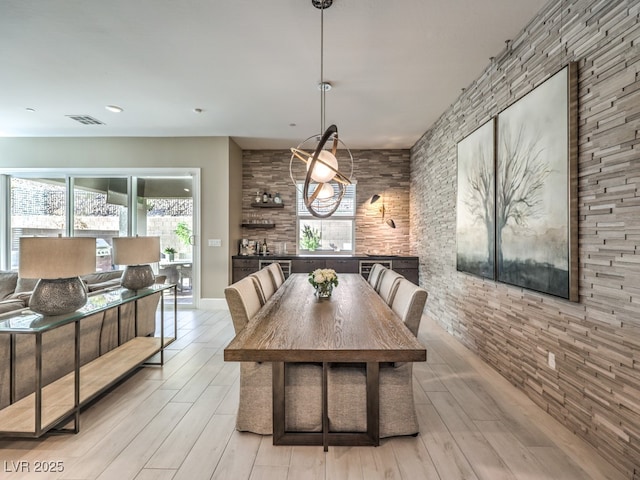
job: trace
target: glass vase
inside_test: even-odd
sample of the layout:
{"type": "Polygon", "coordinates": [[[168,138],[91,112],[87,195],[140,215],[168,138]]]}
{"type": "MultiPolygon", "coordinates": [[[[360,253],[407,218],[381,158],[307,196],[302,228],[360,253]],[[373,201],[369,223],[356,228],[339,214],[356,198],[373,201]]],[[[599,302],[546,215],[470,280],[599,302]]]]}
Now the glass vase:
{"type": "Polygon", "coordinates": [[[331,283],[325,283],[323,284],[319,284],[315,287],[316,289],[316,296],[319,298],[327,298],[331,297],[333,288],[333,284],[331,283]]]}

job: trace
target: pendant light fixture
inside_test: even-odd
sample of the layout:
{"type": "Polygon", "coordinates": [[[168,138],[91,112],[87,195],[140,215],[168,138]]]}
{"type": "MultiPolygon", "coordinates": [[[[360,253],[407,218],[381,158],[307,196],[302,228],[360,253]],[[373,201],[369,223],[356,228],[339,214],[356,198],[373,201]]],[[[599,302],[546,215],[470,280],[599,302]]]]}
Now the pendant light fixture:
{"type": "Polygon", "coordinates": [[[353,173],[353,158],[350,151],[339,138],[337,126],[332,124],[325,131],[325,93],[331,89],[331,84],[324,81],[323,69],[324,11],[332,5],[333,0],[312,0],[312,5],[321,10],[320,65],[320,82],[319,86],[321,103],[320,114],[320,131],[325,133],[312,135],[306,139],[295,148],[291,148],[290,171],[291,178],[296,188],[301,190],[305,206],[314,217],[323,218],[330,217],[338,208],[346,192],[347,185],[351,184],[351,177],[353,173]],[[306,174],[304,182],[297,181],[294,174],[294,163],[296,159],[306,164],[306,174]],[[348,161],[350,166],[348,175],[339,170],[339,152],[343,153],[340,163],[348,161]]]}

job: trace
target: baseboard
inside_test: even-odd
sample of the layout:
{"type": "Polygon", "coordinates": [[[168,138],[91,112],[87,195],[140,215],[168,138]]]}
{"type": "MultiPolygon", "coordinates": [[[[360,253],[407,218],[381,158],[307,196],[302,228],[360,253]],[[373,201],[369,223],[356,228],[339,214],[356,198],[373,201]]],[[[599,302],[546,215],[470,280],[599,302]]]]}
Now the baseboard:
{"type": "Polygon", "coordinates": [[[201,298],[198,304],[198,308],[204,310],[219,310],[221,309],[228,310],[228,307],[225,298],[201,298]]]}

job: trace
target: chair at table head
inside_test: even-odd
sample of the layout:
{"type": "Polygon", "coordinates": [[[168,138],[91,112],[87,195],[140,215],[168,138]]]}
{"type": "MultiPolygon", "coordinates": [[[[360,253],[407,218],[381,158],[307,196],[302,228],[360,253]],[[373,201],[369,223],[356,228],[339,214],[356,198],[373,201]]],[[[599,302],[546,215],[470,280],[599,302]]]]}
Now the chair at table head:
{"type": "MultiPolygon", "coordinates": [[[[240,431],[248,431],[260,434],[273,434],[272,402],[273,398],[272,385],[272,367],[270,363],[250,362],[240,362],[240,387],[238,407],[236,418],[236,429],[240,431]]],[[[312,364],[296,363],[287,366],[285,373],[285,382],[287,390],[286,401],[286,423],[291,430],[306,431],[318,431],[322,427],[321,416],[322,408],[321,401],[322,367],[312,364]]],[[[262,292],[255,276],[251,275],[225,288],[225,295],[234,326],[235,333],[238,334],[262,307],[262,292]]],[[[271,284],[271,276],[265,267],[264,272],[271,284]]],[[[264,274],[256,276],[264,279],[264,274]]]]}
{"type": "Polygon", "coordinates": [[[428,296],[428,292],[412,283],[404,278],[401,278],[398,282],[397,289],[390,308],[398,315],[413,334],[417,337],[423,310],[428,296]]]}
{"type": "Polygon", "coordinates": [[[231,315],[236,335],[243,329],[251,318],[259,311],[262,306],[260,288],[255,277],[249,276],[225,288],[225,296],[231,315]]]}
{"type": "Polygon", "coordinates": [[[267,268],[271,275],[274,284],[276,289],[280,287],[284,283],[285,279],[283,271],[279,263],[275,262],[269,264],[267,268]]]}
{"type": "Polygon", "coordinates": [[[259,286],[259,292],[261,296],[261,302],[263,306],[269,298],[275,293],[276,287],[273,278],[267,267],[265,267],[256,272],[249,275],[256,280],[259,286]]]}

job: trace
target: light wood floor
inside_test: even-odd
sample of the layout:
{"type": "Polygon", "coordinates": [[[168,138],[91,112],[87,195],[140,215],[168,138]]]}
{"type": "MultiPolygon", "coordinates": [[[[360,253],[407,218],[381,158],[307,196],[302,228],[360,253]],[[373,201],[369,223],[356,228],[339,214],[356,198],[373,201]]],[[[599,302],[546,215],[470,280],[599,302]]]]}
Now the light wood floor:
{"type": "Polygon", "coordinates": [[[330,447],[327,454],[319,447],[273,447],[271,438],[235,431],[234,426],[238,392],[239,364],[223,362],[223,349],[233,335],[230,318],[225,311],[179,311],[179,339],[168,348],[166,366],[144,368],[84,411],[81,416],[81,431],[78,435],[60,434],[37,440],[0,440],[0,478],[12,480],[27,479],[136,479],[140,480],[259,479],[408,479],[488,479],[553,479],[572,480],[624,478],[590,447],[552,419],[494,371],[428,319],[423,319],[419,339],[428,349],[428,362],[414,365],[414,392],[421,429],[420,436],[382,440],[380,447],[330,447]],[[35,468],[47,462],[59,462],[65,470],[60,473],[36,473],[35,468]]]}

